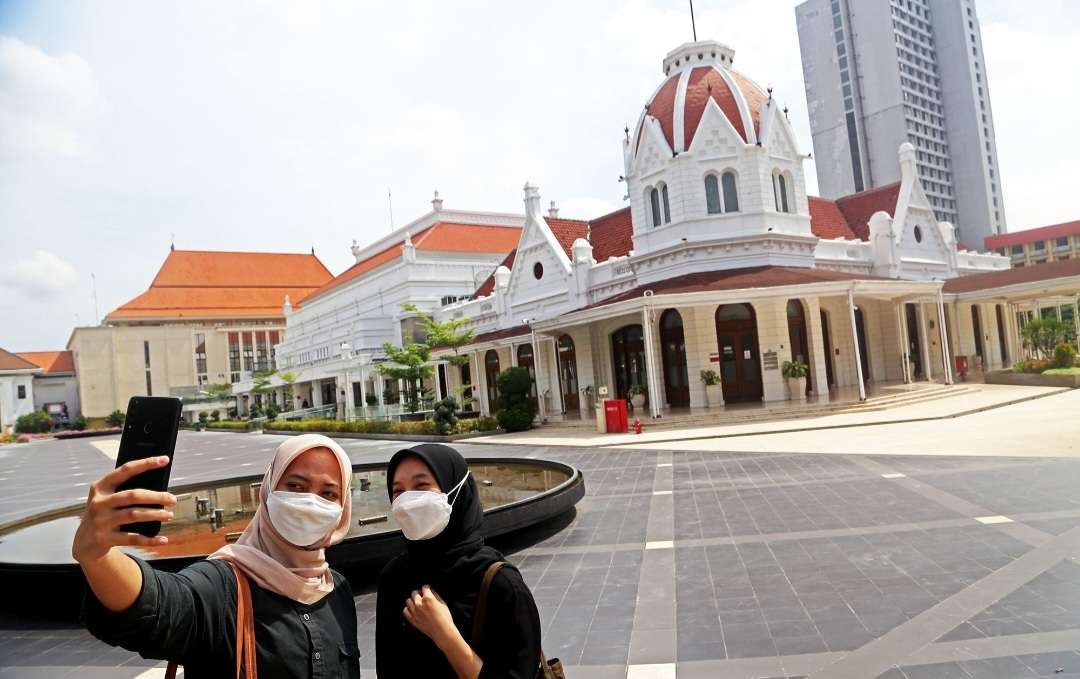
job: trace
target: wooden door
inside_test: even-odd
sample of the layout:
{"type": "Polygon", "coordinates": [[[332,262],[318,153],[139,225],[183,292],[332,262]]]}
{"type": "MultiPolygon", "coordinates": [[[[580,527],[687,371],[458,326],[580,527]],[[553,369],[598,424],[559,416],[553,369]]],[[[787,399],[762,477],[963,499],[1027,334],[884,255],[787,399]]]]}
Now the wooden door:
{"type": "Polygon", "coordinates": [[[752,307],[748,304],[730,304],[718,307],[715,318],[723,396],[726,403],[757,401],[761,400],[763,393],[756,321],[756,316],[752,307]]]}
{"type": "Polygon", "coordinates": [[[557,339],[557,347],[560,381],[562,391],[564,410],[568,412],[580,409],[580,403],[577,373],[575,346],[572,337],[564,334],[557,339]]]}
{"type": "Polygon", "coordinates": [[[666,399],[670,407],[689,407],[690,402],[683,326],[680,313],[674,309],[667,309],[660,318],[660,334],[666,399]]]}

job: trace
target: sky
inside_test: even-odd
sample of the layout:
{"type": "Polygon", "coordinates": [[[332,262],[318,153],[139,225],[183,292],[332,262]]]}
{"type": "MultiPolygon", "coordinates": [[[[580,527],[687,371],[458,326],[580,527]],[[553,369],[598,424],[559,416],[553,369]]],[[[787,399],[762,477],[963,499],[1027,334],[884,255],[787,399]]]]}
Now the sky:
{"type": "MultiPolygon", "coordinates": [[[[571,0],[476,2],[117,2],[0,0],[0,347],[13,351],[61,349],[76,325],[89,325],[147,288],[173,243],[179,249],[315,252],[335,274],[351,264],[350,244],[367,244],[390,230],[403,224],[425,213],[437,188],[448,208],[522,212],[522,187],[527,180],[539,185],[543,204],[555,199],[564,217],[592,218],[623,206],[621,138],[661,79],[665,52],[692,38],[687,3],[682,0],[571,0]]],[[[1072,0],[978,0],[1009,230],[1035,227],[1080,218],[1070,198],[1077,184],[1080,138],[1072,132],[1080,94],[1071,84],[1072,47],[1080,40],[1080,4],[1072,0]]],[[[805,152],[811,149],[793,0],[698,0],[695,7],[699,38],[720,40],[735,49],[735,68],[773,91],[786,107],[805,152]]],[[[808,189],[817,192],[812,161],[807,162],[808,189]]]]}

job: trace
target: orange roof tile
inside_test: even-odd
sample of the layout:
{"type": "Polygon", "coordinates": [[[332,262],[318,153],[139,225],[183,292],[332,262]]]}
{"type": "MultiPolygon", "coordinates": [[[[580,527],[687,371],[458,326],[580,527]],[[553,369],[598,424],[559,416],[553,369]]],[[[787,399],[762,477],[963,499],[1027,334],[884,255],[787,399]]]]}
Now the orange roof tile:
{"type": "Polygon", "coordinates": [[[612,257],[620,257],[626,255],[633,247],[633,228],[630,208],[626,207],[589,221],[590,231],[589,239],[593,247],[593,257],[598,262],[602,262],[612,257]]]}
{"type": "Polygon", "coordinates": [[[1035,241],[1048,240],[1071,235],[1080,235],[1080,220],[1053,225],[986,237],[985,246],[988,250],[1009,247],[1035,241]]]}
{"type": "Polygon", "coordinates": [[[0,371],[31,370],[40,369],[37,365],[26,360],[15,354],[0,348],[0,371]]]}
{"type": "Polygon", "coordinates": [[[43,352],[17,352],[16,355],[21,358],[34,364],[43,369],[45,375],[60,373],[74,373],[75,369],[72,351],[45,351],[43,352]]]}
{"type": "Polygon", "coordinates": [[[589,225],[587,221],[548,217],[544,217],[545,221],[562,248],[567,257],[572,259],[572,243],[579,238],[588,239],[589,233],[589,225]]]}
{"type": "MultiPolygon", "coordinates": [[[[518,227],[438,222],[409,236],[417,250],[447,252],[506,253],[516,248],[522,230],[518,227]]],[[[381,266],[401,257],[403,239],[353,265],[336,277],[317,288],[304,298],[305,303],[352,280],[356,279],[381,266]]]]}
{"type": "Polygon", "coordinates": [[[106,321],[177,319],[281,317],[285,294],[295,304],[314,289],[331,279],[332,275],[314,254],[185,251],[173,250],[169,254],[148,290],[108,314],[106,321]]]}
{"type": "Polygon", "coordinates": [[[862,240],[869,240],[869,230],[868,223],[871,216],[878,211],[884,211],[890,214],[894,214],[899,197],[900,182],[891,184],[842,197],[836,200],[836,204],[844,216],[853,234],[862,240]]]}
{"type": "Polygon", "coordinates": [[[857,236],[853,233],[843,213],[835,202],[814,196],[808,196],[812,233],[822,239],[829,239],[842,238],[850,240],[858,240],[857,236]]]}
{"type": "Polygon", "coordinates": [[[947,280],[943,288],[944,293],[962,293],[1051,280],[1058,278],[1070,278],[1080,276],[1080,259],[1069,259],[1027,266],[961,276],[947,280]]]}

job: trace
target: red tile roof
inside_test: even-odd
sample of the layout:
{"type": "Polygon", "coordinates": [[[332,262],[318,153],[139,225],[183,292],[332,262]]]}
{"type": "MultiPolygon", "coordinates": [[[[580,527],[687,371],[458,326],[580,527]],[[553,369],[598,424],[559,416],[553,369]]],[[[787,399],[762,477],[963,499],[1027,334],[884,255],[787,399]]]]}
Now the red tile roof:
{"type": "Polygon", "coordinates": [[[546,222],[568,258],[572,259],[572,244],[577,238],[589,239],[589,223],[585,221],[548,217],[544,217],[546,222]]]}
{"type": "Polygon", "coordinates": [[[521,325],[499,330],[492,331],[480,334],[474,337],[473,345],[487,342],[530,334],[531,330],[530,326],[526,324],[521,325]]]}
{"type": "Polygon", "coordinates": [[[633,231],[630,207],[626,207],[589,221],[590,231],[589,239],[593,247],[593,257],[598,262],[602,262],[612,257],[626,256],[633,247],[632,235],[633,231]]]}
{"type": "Polygon", "coordinates": [[[39,369],[38,366],[22,358],[16,354],[9,352],[0,348],[0,371],[33,370],[39,369]]]}
{"type": "Polygon", "coordinates": [[[45,375],[61,373],[75,373],[75,368],[72,351],[46,351],[44,352],[19,352],[15,355],[42,368],[45,375]]]}
{"type": "MultiPolygon", "coordinates": [[[[494,269],[492,272],[478,288],[473,295],[473,299],[490,295],[494,291],[495,283],[494,269]]],[[[516,256],[517,249],[515,247],[504,259],[499,265],[512,269],[516,256]]]]}
{"type": "Polygon", "coordinates": [[[314,254],[196,251],[171,250],[148,290],[108,314],[106,321],[193,318],[250,318],[281,317],[285,295],[289,295],[294,304],[320,285],[331,279],[332,275],[314,254]]]}
{"type": "Polygon", "coordinates": [[[1073,235],[1080,235],[1080,220],[1077,220],[1054,225],[986,237],[984,246],[989,250],[1009,247],[1035,241],[1048,240],[1073,235]]]}
{"type": "Polygon", "coordinates": [[[812,233],[820,238],[825,239],[843,238],[849,240],[858,240],[836,202],[814,196],[808,197],[812,233]]]}
{"type": "MultiPolygon", "coordinates": [[[[680,76],[676,75],[667,79],[650,102],[646,106],[646,113],[656,118],[669,145],[674,148],[673,140],[674,136],[674,107],[676,99],[676,90],[680,76]]],[[[641,136],[644,130],[644,124],[641,125],[635,149],[640,145],[641,136]]]]}
{"type": "MultiPolygon", "coordinates": [[[[438,222],[410,236],[416,250],[445,252],[506,253],[515,248],[520,237],[521,227],[438,222]]],[[[309,294],[303,301],[307,302],[400,257],[403,239],[351,266],[339,275],[309,294]]]]}
{"type": "Polygon", "coordinates": [[[945,282],[943,290],[946,293],[962,293],[1044,281],[1050,282],[1054,279],[1080,276],[1080,259],[1071,259],[976,274],[962,276],[950,279],[945,282]]]}
{"type": "Polygon", "coordinates": [[[878,211],[884,211],[893,216],[899,198],[900,182],[891,184],[842,197],[835,201],[838,207],[843,214],[852,232],[861,240],[869,240],[869,230],[868,223],[871,216],[878,211]]]}
{"type": "Polygon", "coordinates": [[[775,287],[837,281],[868,280],[891,280],[884,278],[863,274],[844,273],[825,269],[792,267],[759,266],[753,267],[693,273],[639,286],[591,305],[587,308],[603,306],[639,297],[648,289],[655,295],[775,287]]]}

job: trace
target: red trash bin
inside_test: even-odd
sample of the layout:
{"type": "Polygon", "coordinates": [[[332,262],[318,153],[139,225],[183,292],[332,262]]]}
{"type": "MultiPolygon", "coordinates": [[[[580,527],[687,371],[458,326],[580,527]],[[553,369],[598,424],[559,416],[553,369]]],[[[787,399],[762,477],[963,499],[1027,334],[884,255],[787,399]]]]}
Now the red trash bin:
{"type": "Polygon", "coordinates": [[[605,419],[607,433],[626,433],[628,429],[627,402],[623,399],[609,399],[604,401],[605,419]]]}
{"type": "Polygon", "coordinates": [[[966,375],[969,371],[968,366],[968,359],[966,355],[954,355],[956,370],[962,381],[966,380],[966,375]]]}

